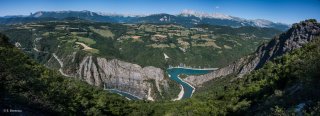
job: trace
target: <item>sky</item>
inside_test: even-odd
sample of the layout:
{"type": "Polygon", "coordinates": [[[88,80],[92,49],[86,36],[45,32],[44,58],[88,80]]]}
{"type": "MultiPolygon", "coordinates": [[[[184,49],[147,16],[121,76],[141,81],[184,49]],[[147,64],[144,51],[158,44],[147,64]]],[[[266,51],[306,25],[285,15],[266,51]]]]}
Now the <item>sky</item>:
{"type": "Polygon", "coordinates": [[[124,14],[152,14],[161,13],[178,14],[184,10],[192,10],[200,12],[213,13],[219,13],[243,18],[248,19],[264,19],[269,20],[275,22],[279,22],[283,23],[290,24],[311,18],[317,19],[319,22],[320,18],[320,0],[0,0],[0,16],[13,15],[28,15],[35,12],[40,11],[63,11],[67,10],[78,11],[87,10],[95,12],[115,13],[124,14]]]}

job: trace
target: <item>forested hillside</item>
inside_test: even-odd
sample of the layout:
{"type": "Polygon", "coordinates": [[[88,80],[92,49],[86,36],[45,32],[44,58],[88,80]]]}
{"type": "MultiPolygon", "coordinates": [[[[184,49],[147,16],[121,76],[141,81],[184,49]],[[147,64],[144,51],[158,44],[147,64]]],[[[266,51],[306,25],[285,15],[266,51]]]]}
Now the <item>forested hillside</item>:
{"type": "Polygon", "coordinates": [[[26,55],[25,55],[18,49],[8,43],[8,38],[2,34],[0,34],[0,105],[1,113],[6,114],[5,110],[20,110],[25,115],[53,115],[57,114],[72,115],[79,114],[96,115],[100,114],[117,115],[124,115],[127,105],[127,100],[117,95],[109,93],[108,92],[93,86],[91,86],[84,82],[64,77],[57,71],[47,69],[43,66],[37,63],[26,55]]]}
{"type": "Polygon", "coordinates": [[[42,21],[35,23],[26,23],[14,25],[8,25],[0,28],[0,32],[5,34],[10,38],[10,42],[19,44],[20,48],[39,62],[43,64],[47,63],[51,56],[50,53],[56,53],[61,57],[66,57],[66,55],[70,55],[74,52],[80,52],[110,59],[117,59],[145,66],[154,66],[164,69],[171,65],[176,66],[182,64],[195,67],[222,67],[252,52],[261,44],[269,40],[275,35],[282,32],[271,28],[244,27],[238,28],[233,28],[225,26],[207,25],[200,25],[194,28],[187,28],[179,25],[167,24],[124,24],[102,23],[74,20],[63,20],[54,22],[42,21]],[[79,42],[93,49],[83,49],[79,42]],[[164,59],[164,54],[168,55],[168,61],[164,59]]]}
{"type": "Polygon", "coordinates": [[[135,101],[131,102],[112,94],[90,86],[82,82],[63,77],[55,71],[49,70],[34,62],[20,51],[7,43],[7,38],[1,35],[0,59],[1,93],[1,108],[21,109],[25,113],[30,113],[37,114],[46,111],[53,112],[59,114],[101,114],[128,115],[191,115],[246,114],[250,115],[251,113],[268,115],[287,114],[294,114],[298,113],[315,115],[319,115],[320,101],[319,80],[320,82],[320,45],[320,38],[318,37],[312,42],[269,63],[262,68],[247,75],[242,78],[235,78],[231,75],[225,78],[217,79],[206,83],[204,87],[200,88],[193,98],[174,102],[170,101],[159,101],[155,102],[135,101]]]}

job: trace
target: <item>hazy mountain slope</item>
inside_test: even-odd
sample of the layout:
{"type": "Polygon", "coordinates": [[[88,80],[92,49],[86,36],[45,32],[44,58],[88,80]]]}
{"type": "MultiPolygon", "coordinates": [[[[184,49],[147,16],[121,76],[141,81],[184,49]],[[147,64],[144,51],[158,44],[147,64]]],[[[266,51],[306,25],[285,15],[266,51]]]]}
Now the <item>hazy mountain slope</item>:
{"type": "Polygon", "coordinates": [[[49,17],[60,19],[64,19],[70,17],[72,17],[82,19],[94,21],[103,22],[119,22],[111,17],[107,16],[103,16],[98,14],[94,12],[88,11],[66,11],[50,12],[40,11],[35,13],[34,13],[29,16],[30,17],[40,18],[49,17]]]}
{"type": "Polygon", "coordinates": [[[17,17],[1,18],[0,16],[0,24],[4,24],[6,25],[13,24],[26,23],[35,22],[46,21],[50,21],[57,20],[56,18],[48,17],[41,18],[29,17],[17,17]]]}
{"type": "Polygon", "coordinates": [[[195,26],[197,27],[210,30],[214,34],[219,34],[236,35],[240,35],[238,36],[244,35],[248,37],[248,38],[253,37],[251,38],[257,37],[262,39],[267,38],[272,38],[276,35],[280,34],[281,32],[281,31],[271,28],[258,28],[250,26],[244,26],[236,28],[234,28],[226,26],[212,25],[204,24],[200,24],[195,26]]]}
{"type": "Polygon", "coordinates": [[[192,27],[199,24],[203,24],[218,25],[223,26],[238,27],[249,26],[265,28],[272,28],[284,31],[289,28],[287,24],[276,23],[266,20],[256,19],[258,20],[247,20],[236,17],[223,18],[217,17],[200,16],[193,14],[186,14],[172,15],[163,13],[161,14],[153,14],[148,16],[132,18],[131,20],[127,20],[128,23],[148,23],[169,24],[179,24],[183,26],[190,27],[192,27]]]}
{"type": "Polygon", "coordinates": [[[99,22],[103,22],[126,23],[146,23],[169,24],[177,24],[182,25],[186,27],[192,27],[198,24],[206,24],[226,26],[235,27],[250,26],[257,27],[272,28],[277,29],[283,31],[289,28],[288,25],[280,23],[276,23],[266,20],[260,19],[252,20],[248,20],[236,17],[220,14],[211,14],[191,12],[183,12],[177,15],[165,14],[166,13],[158,14],[154,14],[143,16],[136,16],[134,15],[130,16],[110,14],[105,14],[88,11],[84,10],[85,11],[39,11],[31,14],[27,16],[20,16],[4,17],[0,18],[0,24],[5,24],[20,23],[29,22],[33,20],[35,21],[39,21],[38,18],[42,19],[53,18],[60,19],[64,19],[70,17],[74,17],[74,18],[87,20],[99,22]]]}
{"type": "Polygon", "coordinates": [[[242,58],[227,66],[228,67],[221,68],[211,73],[205,75],[197,76],[191,76],[186,78],[185,80],[190,83],[194,85],[199,86],[204,83],[204,82],[209,81],[217,77],[224,76],[231,74],[235,74],[241,77],[241,76],[250,72],[257,69],[261,68],[266,62],[284,54],[294,49],[299,48],[303,45],[313,40],[315,36],[319,35],[320,33],[320,25],[314,20],[307,20],[293,25],[291,29],[290,29],[286,32],[271,40],[270,42],[259,47],[256,52],[249,56],[242,58]]]}

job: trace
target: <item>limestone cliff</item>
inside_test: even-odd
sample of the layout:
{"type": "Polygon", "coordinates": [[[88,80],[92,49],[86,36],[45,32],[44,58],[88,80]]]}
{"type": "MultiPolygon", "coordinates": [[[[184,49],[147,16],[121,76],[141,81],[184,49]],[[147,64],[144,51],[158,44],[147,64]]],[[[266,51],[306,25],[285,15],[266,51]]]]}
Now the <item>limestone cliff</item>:
{"type": "MultiPolygon", "coordinates": [[[[82,57],[76,54],[78,53],[72,53],[74,54],[65,55],[61,54],[59,58],[55,57],[50,58],[47,64],[53,64],[58,61],[64,64],[61,68],[61,73],[69,76],[81,79],[92,85],[103,87],[107,89],[116,89],[122,91],[127,92],[136,96],[143,99],[152,98],[153,94],[149,92],[156,93],[161,93],[162,92],[161,88],[168,89],[168,85],[167,80],[164,79],[164,72],[162,69],[151,66],[143,67],[139,66],[139,65],[126,62],[115,59],[111,60],[108,60],[104,58],[91,56],[86,56],[82,57]],[[79,59],[79,63],[75,62],[79,59]],[[56,60],[53,58],[58,58],[56,60]],[[155,86],[157,88],[152,88],[155,86]],[[155,84],[154,86],[151,84],[155,84]]],[[[59,56],[59,54],[56,55],[59,56]]]]}
{"type": "Polygon", "coordinates": [[[314,20],[307,20],[293,25],[287,32],[281,34],[273,39],[268,43],[261,45],[256,51],[256,52],[251,55],[242,58],[225,67],[219,69],[207,74],[198,76],[190,76],[184,79],[186,81],[191,84],[196,86],[200,86],[205,82],[209,81],[215,78],[225,76],[231,74],[235,74],[239,76],[237,77],[241,77],[246,74],[252,71],[260,68],[268,61],[269,61],[290,51],[301,47],[305,44],[313,40],[315,36],[319,36],[320,32],[320,24],[318,23],[314,20]]]}

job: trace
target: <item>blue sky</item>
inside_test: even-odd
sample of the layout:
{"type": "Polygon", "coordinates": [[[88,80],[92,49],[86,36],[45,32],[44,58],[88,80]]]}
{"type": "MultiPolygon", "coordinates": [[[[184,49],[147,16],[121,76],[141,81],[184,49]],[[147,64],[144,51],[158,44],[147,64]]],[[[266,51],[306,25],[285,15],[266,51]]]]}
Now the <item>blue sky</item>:
{"type": "Polygon", "coordinates": [[[314,18],[320,21],[320,0],[156,0],[88,0],[0,0],[1,7],[0,8],[0,16],[11,15],[27,15],[32,12],[41,11],[50,11],[73,10],[77,11],[86,10],[97,12],[117,13],[124,14],[146,14],[163,13],[176,14],[180,13],[183,9],[189,9],[201,12],[212,13],[220,13],[243,18],[250,19],[265,19],[270,20],[276,22],[280,22],[289,24],[310,18],[314,18]]]}

